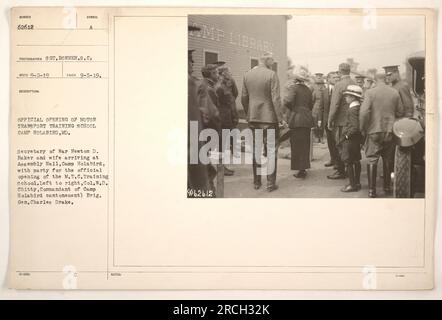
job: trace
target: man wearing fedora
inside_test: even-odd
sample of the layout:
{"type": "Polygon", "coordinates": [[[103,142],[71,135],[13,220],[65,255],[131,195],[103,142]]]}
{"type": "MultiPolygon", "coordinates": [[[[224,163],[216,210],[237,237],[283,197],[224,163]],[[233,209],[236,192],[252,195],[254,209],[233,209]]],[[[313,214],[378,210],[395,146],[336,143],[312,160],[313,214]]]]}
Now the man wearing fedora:
{"type": "Polygon", "coordinates": [[[385,74],[376,74],[376,83],[374,87],[366,91],[364,99],[360,111],[360,127],[362,134],[366,137],[365,150],[366,157],[368,161],[367,170],[369,189],[368,196],[373,198],[377,196],[376,189],[377,163],[382,156],[384,184],[383,187],[386,194],[391,193],[391,172],[393,168],[394,143],[393,136],[393,124],[395,120],[403,116],[404,112],[403,104],[397,91],[385,83],[385,74]]]}
{"type": "MultiPolygon", "coordinates": [[[[254,188],[258,190],[261,186],[261,176],[258,171],[261,165],[258,162],[261,154],[257,147],[264,145],[264,151],[269,159],[274,159],[274,163],[270,165],[270,173],[267,171],[267,191],[271,192],[279,187],[276,185],[277,153],[277,146],[269,144],[268,135],[272,129],[276,140],[278,136],[279,123],[283,122],[281,109],[280,90],[279,80],[276,74],[271,68],[274,62],[272,54],[268,53],[264,53],[261,57],[258,66],[250,70],[244,75],[241,102],[246,113],[249,126],[252,130],[253,138],[253,164],[254,188]],[[263,141],[257,141],[256,129],[263,129],[263,141]]],[[[266,168],[269,169],[269,163],[266,168]]]]}
{"type": "MultiPolygon", "coordinates": [[[[333,131],[333,136],[337,145],[342,139],[342,134],[347,118],[348,104],[344,98],[343,93],[349,85],[354,85],[355,83],[350,76],[350,65],[347,63],[341,63],[339,66],[339,72],[341,75],[341,79],[335,84],[331,99],[330,109],[327,127],[333,131]]],[[[345,179],[346,176],[345,171],[345,166],[340,156],[337,157],[336,170],[333,174],[326,177],[329,179],[345,179]]],[[[339,153],[341,152],[338,147],[339,153]]]]}
{"type": "Polygon", "coordinates": [[[401,98],[402,103],[404,107],[404,117],[412,117],[414,114],[414,105],[412,97],[410,88],[407,83],[400,79],[399,68],[398,64],[393,66],[387,66],[383,67],[385,71],[388,81],[392,86],[393,88],[397,90],[401,98]]]}

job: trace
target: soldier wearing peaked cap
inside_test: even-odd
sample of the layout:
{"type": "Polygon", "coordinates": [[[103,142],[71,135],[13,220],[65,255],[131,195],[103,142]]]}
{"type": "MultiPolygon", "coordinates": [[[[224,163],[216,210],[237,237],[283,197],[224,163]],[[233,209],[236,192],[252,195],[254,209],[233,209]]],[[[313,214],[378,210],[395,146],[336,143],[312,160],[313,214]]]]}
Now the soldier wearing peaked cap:
{"type": "Polygon", "coordinates": [[[390,77],[394,71],[395,72],[399,67],[399,65],[392,65],[390,66],[384,66],[383,68],[385,72],[385,81],[387,84],[391,84],[391,81],[390,77]]]}
{"type": "Polygon", "coordinates": [[[404,117],[412,117],[414,114],[414,105],[412,97],[410,88],[407,83],[401,80],[399,72],[399,65],[394,66],[387,66],[383,67],[385,70],[386,75],[389,83],[391,83],[392,87],[397,90],[401,98],[402,103],[404,107],[404,117]]]}
{"type": "Polygon", "coordinates": [[[314,120],[314,132],[316,139],[317,137],[318,142],[322,142],[323,135],[325,122],[323,121],[324,109],[324,105],[327,99],[326,95],[328,95],[327,88],[326,88],[322,73],[315,73],[315,82],[312,87],[312,91],[313,107],[312,113],[314,120]]]}
{"type": "Polygon", "coordinates": [[[355,77],[355,81],[358,86],[362,88],[363,88],[364,84],[364,80],[366,77],[362,75],[356,75],[355,77]]]}

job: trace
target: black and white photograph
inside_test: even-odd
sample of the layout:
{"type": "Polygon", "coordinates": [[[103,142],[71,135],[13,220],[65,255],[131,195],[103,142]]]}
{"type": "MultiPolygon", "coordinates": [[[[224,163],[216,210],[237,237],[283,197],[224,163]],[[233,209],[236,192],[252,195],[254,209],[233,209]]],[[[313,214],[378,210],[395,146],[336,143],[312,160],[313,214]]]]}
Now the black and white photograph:
{"type": "Polygon", "coordinates": [[[425,17],[417,15],[189,15],[188,20],[188,181],[187,197],[194,198],[425,198],[425,17]]]}
{"type": "MultiPolygon", "coordinates": [[[[233,7],[139,5],[71,6],[14,6],[4,9],[10,19],[0,19],[7,50],[3,50],[5,106],[4,110],[5,170],[3,201],[0,261],[3,284],[0,297],[79,298],[89,290],[99,299],[107,289],[110,297],[133,290],[154,297],[192,294],[205,299],[221,297],[285,299],[291,296],[388,298],[398,291],[401,297],[441,297],[439,269],[442,219],[437,219],[440,149],[438,107],[441,101],[437,49],[441,39],[440,10],[426,0],[413,6],[372,7],[340,1],[340,6],[299,4],[233,7]]],[[[162,315],[177,318],[243,315],[241,307],[204,309],[179,303],[162,315]]]]}

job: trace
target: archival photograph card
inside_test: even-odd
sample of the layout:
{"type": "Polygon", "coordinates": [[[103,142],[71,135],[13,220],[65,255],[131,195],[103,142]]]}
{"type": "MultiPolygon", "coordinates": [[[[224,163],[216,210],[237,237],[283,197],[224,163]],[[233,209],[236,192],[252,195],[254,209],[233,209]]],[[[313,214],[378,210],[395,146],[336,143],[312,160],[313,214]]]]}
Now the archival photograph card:
{"type": "Polygon", "coordinates": [[[8,286],[15,289],[273,289],[424,290],[433,288],[433,260],[435,208],[435,129],[436,96],[435,13],[429,9],[299,9],[88,7],[17,7],[10,9],[10,252],[8,286]]]}

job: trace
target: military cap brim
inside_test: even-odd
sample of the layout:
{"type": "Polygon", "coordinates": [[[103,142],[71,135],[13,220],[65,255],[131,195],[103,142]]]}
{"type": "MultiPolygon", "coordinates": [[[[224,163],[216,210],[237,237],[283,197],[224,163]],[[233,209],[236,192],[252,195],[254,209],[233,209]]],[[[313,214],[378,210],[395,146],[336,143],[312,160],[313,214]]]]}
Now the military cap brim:
{"type": "Polygon", "coordinates": [[[204,66],[203,66],[201,70],[204,72],[205,71],[209,71],[217,69],[218,66],[215,64],[208,64],[204,66]]]}
{"type": "Polygon", "coordinates": [[[384,69],[386,74],[388,75],[394,72],[398,72],[399,70],[399,65],[394,65],[390,66],[384,66],[383,69],[384,69]]]}
{"type": "Polygon", "coordinates": [[[201,29],[200,27],[194,26],[189,25],[188,27],[188,31],[200,31],[201,29]]]}

